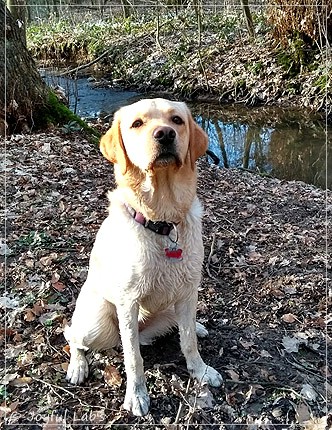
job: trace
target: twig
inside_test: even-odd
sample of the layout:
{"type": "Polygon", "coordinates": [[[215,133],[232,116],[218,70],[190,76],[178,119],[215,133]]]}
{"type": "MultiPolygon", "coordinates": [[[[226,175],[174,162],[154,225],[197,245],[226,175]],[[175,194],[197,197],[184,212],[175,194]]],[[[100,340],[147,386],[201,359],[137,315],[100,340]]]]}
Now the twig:
{"type": "MultiPolygon", "coordinates": [[[[179,418],[180,420],[180,415],[182,411],[184,402],[182,401],[180,401],[179,407],[177,413],[174,423],[174,424],[178,424],[179,418]]],[[[186,389],[185,394],[188,394],[189,390],[189,386],[190,386],[191,379],[189,377],[186,389]]],[[[182,396],[184,401],[186,401],[185,400],[184,396],[182,396]]]]}
{"type": "MultiPolygon", "coordinates": [[[[91,405],[88,404],[82,401],[78,396],[66,389],[62,387],[48,382],[38,378],[36,378],[32,376],[32,379],[45,385],[52,389],[53,392],[56,392],[53,390],[57,389],[66,393],[67,394],[69,394],[73,399],[78,400],[79,404],[82,406],[90,408],[94,408],[105,409],[98,406],[98,407],[91,405]]],[[[63,399],[59,394],[55,393],[57,396],[62,398],[63,399]]],[[[114,412],[116,411],[112,409],[111,409],[107,409],[114,412]]]]}
{"type": "Polygon", "coordinates": [[[61,73],[60,76],[65,76],[73,73],[77,73],[78,71],[88,67],[94,64],[106,56],[110,51],[110,49],[109,49],[105,51],[100,55],[100,56],[86,64],[77,67],[77,68],[61,73]]]}
{"type": "Polygon", "coordinates": [[[72,398],[77,398],[82,406],[88,406],[87,404],[83,404],[79,398],[78,396],[62,387],[48,382],[38,378],[36,378],[32,376],[32,379],[45,385],[51,388],[55,388],[68,394],[71,395],[72,398]]]}
{"type": "Polygon", "coordinates": [[[206,269],[207,272],[209,277],[212,279],[214,279],[216,278],[212,275],[211,275],[209,267],[211,262],[211,259],[213,254],[215,241],[216,239],[216,233],[213,233],[212,241],[210,249],[210,252],[207,260],[206,269]]]}
{"type": "Polygon", "coordinates": [[[285,356],[284,355],[284,359],[293,366],[299,370],[308,372],[309,373],[314,376],[318,379],[322,381],[325,381],[325,378],[321,376],[316,372],[312,370],[305,366],[298,363],[296,363],[290,360],[285,356]]]}

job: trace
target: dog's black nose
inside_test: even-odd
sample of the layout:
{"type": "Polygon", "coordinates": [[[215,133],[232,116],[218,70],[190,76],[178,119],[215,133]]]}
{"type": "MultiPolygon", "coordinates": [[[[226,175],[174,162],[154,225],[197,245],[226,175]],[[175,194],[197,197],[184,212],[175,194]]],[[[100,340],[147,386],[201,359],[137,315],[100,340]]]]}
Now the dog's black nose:
{"type": "Polygon", "coordinates": [[[174,129],[170,127],[165,126],[163,127],[159,127],[154,130],[153,135],[154,139],[156,139],[160,144],[165,145],[173,143],[176,136],[176,133],[174,129]]]}

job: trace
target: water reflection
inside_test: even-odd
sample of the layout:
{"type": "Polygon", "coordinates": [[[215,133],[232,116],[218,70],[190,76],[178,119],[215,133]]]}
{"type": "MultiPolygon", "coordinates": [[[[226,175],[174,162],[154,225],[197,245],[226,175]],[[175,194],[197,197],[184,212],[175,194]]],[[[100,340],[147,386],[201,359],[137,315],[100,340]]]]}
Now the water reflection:
{"type": "MultiPolygon", "coordinates": [[[[247,108],[239,105],[223,106],[194,102],[190,107],[197,121],[208,133],[210,141],[210,149],[221,159],[220,166],[227,167],[240,167],[268,174],[281,179],[292,180],[300,180],[324,188],[332,188],[332,143],[327,138],[327,133],[332,136],[332,127],[326,128],[322,119],[307,111],[301,110],[263,107],[259,108],[247,108]]],[[[48,84],[53,86],[58,85],[62,86],[65,90],[69,99],[70,108],[81,116],[87,118],[103,117],[109,119],[115,110],[122,106],[146,97],[158,97],[158,94],[141,95],[131,91],[116,90],[108,87],[96,87],[95,83],[85,78],[71,79],[67,77],[59,77],[54,75],[54,71],[42,70],[42,75],[48,84]]]]}
{"type": "Polygon", "coordinates": [[[324,123],[316,117],[299,111],[276,108],[246,109],[242,107],[227,107],[219,108],[208,105],[196,105],[192,107],[197,121],[209,135],[210,149],[220,158],[220,166],[227,167],[239,167],[264,173],[286,180],[301,180],[323,188],[327,187],[332,188],[332,178],[331,169],[332,165],[331,152],[331,142],[327,142],[327,132],[331,133],[331,127],[326,131],[324,123]]]}

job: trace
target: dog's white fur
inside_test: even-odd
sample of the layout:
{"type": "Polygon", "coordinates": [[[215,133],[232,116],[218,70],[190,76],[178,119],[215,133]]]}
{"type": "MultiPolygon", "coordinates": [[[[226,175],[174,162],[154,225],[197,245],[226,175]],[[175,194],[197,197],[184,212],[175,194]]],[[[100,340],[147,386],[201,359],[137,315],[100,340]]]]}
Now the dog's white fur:
{"type": "MultiPolygon", "coordinates": [[[[149,402],[139,344],[149,344],[156,337],[166,333],[175,325],[179,328],[181,348],[186,359],[189,373],[198,380],[216,387],[221,385],[222,379],[218,372],[204,363],[198,351],[196,334],[206,336],[208,331],[200,324],[196,324],[197,289],[200,282],[203,259],[203,247],[201,229],[202,207],[196,195],[196,171],[195,160],[207,150],[207,136],[194,122],[186,104],[162,99],[143,100],[121,109],[116,114],[111,128],[101,140],[101,150],[106,157],[115,164],[115,173],[118,186],[109,196],[110,201],[109,214],[100,227],[91,255],[88,277],[80,292],[70,327],[66,328],[65,335],[70,345],[71,357],[66,378],[73,384],[82,383],[88,374],[88,366],[84,351],[91,349],[100,350],[116,346],[122,338],[127,384],[124,407],[137,416],[148,414],[149,402]],[[145,228],[131,217],[125,204],[142,213],[146,219],[177,223],[179,245],[183,251],[183,260],[171,261],[165,254],[165,248],[170,246],[170,239],[145,228]],[[158,127],[172,128],[176,135],[173,147],[174,156],[163,157],[160,143],[152,136],[158,127]]],[[[169,236],[174,239],[174,229],[169,236]]]]}

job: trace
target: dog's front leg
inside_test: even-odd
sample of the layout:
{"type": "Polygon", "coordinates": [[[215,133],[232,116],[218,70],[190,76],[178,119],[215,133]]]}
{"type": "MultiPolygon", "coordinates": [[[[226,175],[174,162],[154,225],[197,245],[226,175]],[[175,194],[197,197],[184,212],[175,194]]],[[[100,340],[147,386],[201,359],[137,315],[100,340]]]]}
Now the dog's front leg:
{"type": "Polygon", "coordinates": [[[181,349],[186,359],[188,370],[191,376],[192,376],[202,383],[207,383],[214,387],[219,387],[223,381],[221,375],[213,368],[205,364],[200,355],[197,347],[196,324],[196,315],[197,295],[194,294],[189,300],[178,302],[175,306],[175,311],[179,329],[181,349]]]}
{"type": "Polygon", "coordinates": [[[127,384],[124,404],[124,408],[130,411],[137,416],[143,416],[148,413],[150,401],[146,386],[143,365],[143,360],[140,353],[139,344],[138,321],[138,304],[135,303],[130,306],[123,304],[117,307],[117,312],[119,323],[120,333],[122,341],[125,367],[127,378],[127,384]]]}

